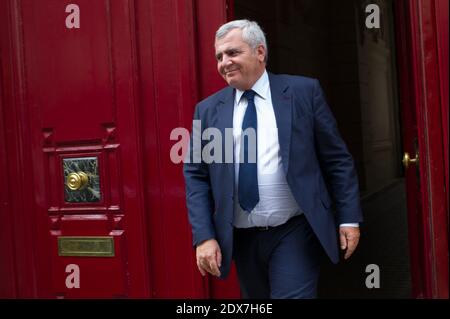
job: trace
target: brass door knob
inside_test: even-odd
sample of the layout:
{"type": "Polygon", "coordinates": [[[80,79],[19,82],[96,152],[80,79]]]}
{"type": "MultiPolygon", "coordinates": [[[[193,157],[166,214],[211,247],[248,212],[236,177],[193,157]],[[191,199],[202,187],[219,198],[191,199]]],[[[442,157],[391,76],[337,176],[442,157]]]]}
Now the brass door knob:
{"type": "Polygon", "coordinates": [[[73,172],[68,175],[67,178],[66,184],[69,189],[73,191],[76,190],[80,190],[84,188],[88,184],[89,180],[89,178],[87,174],[83,172],[76,172],[78,173],[73,172]]]}
{"type": "Polygon", "coordinates": [[[408,152],[406,152],[405,151],[404,156],[402,161],[405,168],[406,169],[408,168],[410,164],[415,164],[417,165],[419,160],[419,156],[417,152],[415,158],[410,158],[410,156],[408,152]]]}

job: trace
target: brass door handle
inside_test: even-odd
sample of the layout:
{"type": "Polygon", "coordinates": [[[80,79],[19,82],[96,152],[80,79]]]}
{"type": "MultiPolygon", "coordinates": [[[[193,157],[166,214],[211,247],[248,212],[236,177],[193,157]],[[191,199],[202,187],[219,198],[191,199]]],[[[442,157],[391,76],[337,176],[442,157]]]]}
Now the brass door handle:
{"type": "Polygon", "coordinates": [[[87,186],[88,182],[89,182],[89,178],[87,174],[83,172],[71,172],[67,177],[67,179],[66,184],[69,189],[73,191],[76,190],[80,190],[87,186]]]}
{"type": "Polygon", "coordinates": [[[415,158],[410,158],[410,156],[408,152],[405,152],[402,161],[405,168],[406,169],[408,168],[410,164],[415,164],[417,165],[419,161],[419,155],[417,152],[415,158]]]}

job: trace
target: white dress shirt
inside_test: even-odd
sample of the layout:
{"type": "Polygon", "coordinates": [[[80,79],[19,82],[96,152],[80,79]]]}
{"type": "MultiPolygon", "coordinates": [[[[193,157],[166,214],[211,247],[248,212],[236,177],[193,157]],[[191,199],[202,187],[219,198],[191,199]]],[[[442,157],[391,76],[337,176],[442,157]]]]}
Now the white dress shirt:
{"type": "Polygon", "coordinates": [[[241,98],[244,91],[236,90],[233,119],[234,154],[235,158],[235,178],[234,227],[244,228],[258,226],[276,226],[284,223],[293,216],[301,213],[299,208],[291,192],[286,180],[280,157],[277,126],[271,98],[268,75],[266,70],[251,89],[257,93],[254,98],[257,116],[257,171],[259,194],[260,199],[256,206],[250,214],[242,209],[239,204],[238,191],[239,163],[242,128],[242,124],[247,105],[247,99],[241,98]]]}
{"type": "MultiPolygon", "coordinates": [[[[256,92],[254,100],[257,114],[257,171],[259,194],[260,200],[250,214],[242,209],[239,204],[238,190],[240,150],[243,118],[248,104],[246,98],[241,98],[244,92],[236,89],[233,116],[233,129],[235,168],[234,227],[242,228],[268,226],[277,226],[283,224],[292,217],[303,213],[295,200],[287,183],[282,165],[276,120],[272,102],[268,75],[266,70],[251,89],[256,92]]],[[[342,224],[339,226],[359,226],[355,224],[342,224]]]]}

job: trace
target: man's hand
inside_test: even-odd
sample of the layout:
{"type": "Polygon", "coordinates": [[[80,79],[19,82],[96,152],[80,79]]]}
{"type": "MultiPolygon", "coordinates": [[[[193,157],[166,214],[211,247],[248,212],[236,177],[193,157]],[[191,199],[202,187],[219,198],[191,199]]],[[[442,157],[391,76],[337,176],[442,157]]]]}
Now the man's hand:
{"type": "Polygon", "coordinates": [[[222,257],[220,248],[218,242],[214,239],[210,239],[203,242],[197,246],[196,251],[196,255],[197,265],[200,272],[204,277],[207,272],[215,276],[220,276],[219,268],[221,265],[222,257]]]}
{"type": "Polygon", "coordinates": [[[358,244],[360,236],[360,231],[359,227],[340,227],[339,229],[340,241],[340,245],[342,250],[343,250],[347,249],[344,258],[347,259],[350,257],[355,250],[358,244]]]}

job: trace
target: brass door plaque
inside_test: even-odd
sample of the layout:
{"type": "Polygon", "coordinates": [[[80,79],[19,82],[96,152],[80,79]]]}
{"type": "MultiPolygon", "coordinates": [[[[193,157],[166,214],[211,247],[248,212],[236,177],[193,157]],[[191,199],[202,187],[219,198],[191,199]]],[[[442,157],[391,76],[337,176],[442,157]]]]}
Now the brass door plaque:
{"type": "Polygon", "coordinates": [[[82,236],[58,236],[58,256],[75,256],[98,257],[114,257],[115,253],[114,248],[114,238],[110,236],[94,236],[90,237],[82,236]]]}

